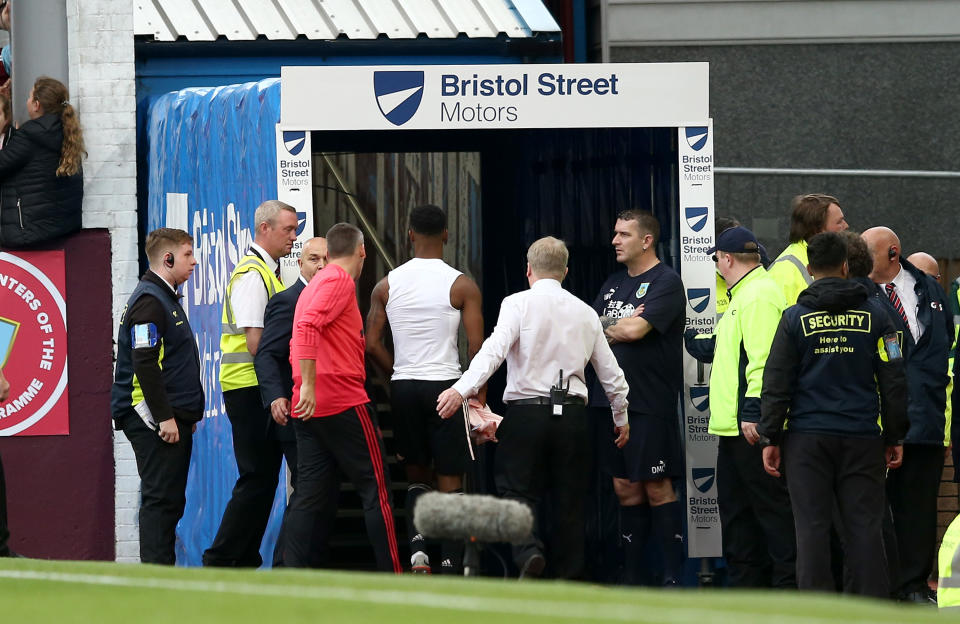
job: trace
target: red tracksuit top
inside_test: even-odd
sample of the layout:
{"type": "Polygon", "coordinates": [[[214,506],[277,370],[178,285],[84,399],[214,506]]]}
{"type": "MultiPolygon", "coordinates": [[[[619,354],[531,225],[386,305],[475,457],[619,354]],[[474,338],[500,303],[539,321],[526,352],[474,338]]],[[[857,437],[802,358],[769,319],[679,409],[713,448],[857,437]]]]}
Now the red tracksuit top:
{"type": "Polygon", "coordinates": [[[358,307],[355,282],[345,270],[336,264],[330,264],[316,274],[303,291],[296,306],[290,352],[294,383],[292,406],[298,405],[302,380],[299,365],[300,359],[314,359],[316,363],[316,407],[314,418],[338,414],[370,401],[364,388],[365,368],[364,361],[365,341],[361,316],[358,307]]]}

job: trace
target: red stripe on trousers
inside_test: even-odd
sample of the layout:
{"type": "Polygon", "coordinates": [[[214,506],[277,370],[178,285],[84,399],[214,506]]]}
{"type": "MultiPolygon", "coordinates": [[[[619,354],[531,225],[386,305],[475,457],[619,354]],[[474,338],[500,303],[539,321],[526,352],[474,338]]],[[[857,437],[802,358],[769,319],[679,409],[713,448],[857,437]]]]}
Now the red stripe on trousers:
{"type": "Polygon", "coordinates": [[[379,441],[365,404],[356,407],[356,412],[362,427],[372,462],[378,487],[378,496],[383,517],[392,561],[395,573],[400,574],[402,570],[399,559],[395,530],[392,514],[392,510],[389,502],[383,469],[383,462],[379,446],[379,441]]]}

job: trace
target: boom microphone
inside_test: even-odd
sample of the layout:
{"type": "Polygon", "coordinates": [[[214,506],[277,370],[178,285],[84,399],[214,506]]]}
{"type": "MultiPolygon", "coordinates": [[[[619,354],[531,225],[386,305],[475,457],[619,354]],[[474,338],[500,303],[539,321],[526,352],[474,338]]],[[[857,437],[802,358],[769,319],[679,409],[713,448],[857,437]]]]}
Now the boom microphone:
{"type": "Polygon", "coordinates": [[[491,543],[499,542],[522,543],[530,540],[534,517],[529,507],[517,501],[501,499],[486,495],[469,495],[428,492],[418,498],[414,511],[414,525],[419,532],[428,538],[454,540],[464,539],[472,542],[491,543]]]}

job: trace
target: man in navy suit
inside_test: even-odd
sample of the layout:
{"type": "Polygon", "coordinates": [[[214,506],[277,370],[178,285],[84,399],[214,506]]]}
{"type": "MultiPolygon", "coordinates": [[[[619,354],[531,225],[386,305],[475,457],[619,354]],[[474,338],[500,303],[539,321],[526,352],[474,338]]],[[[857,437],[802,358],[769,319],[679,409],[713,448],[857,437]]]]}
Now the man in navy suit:
{"type": "MultiPolygon", "coordinates": [[[[292,369],[290,362],[290,342],[292,334],[294,313],[299,296],[315,273],[326,264],[326,240],[320,236],[309,240],[302,249],[298,260],[300,274],[296,282],[270,299],[264,313],[264,329],[254,361],[263,406],[270,409],[273,420],[268,426],[268,437],[279,441],[293,477],[292,482],[296,486],[297,464],[296,441],[292,427],[288,425],[293,389],[292,369]]],[[[283,565],[282,559],[284,531],[282,527],[274,552],[273,565],[278,567],[283,565]]],[[[335,508],[329,522],[335,514],[335,508]]],[[[315,563],[320,564],[319,557],[315,563]]]]}

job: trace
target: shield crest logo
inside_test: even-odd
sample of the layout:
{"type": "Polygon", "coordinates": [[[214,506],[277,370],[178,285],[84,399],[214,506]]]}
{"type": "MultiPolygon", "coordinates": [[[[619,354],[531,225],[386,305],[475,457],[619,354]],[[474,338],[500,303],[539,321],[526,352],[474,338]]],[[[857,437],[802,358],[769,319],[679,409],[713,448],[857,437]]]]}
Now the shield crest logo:
{"type": "Polygon", "coordinates": [[[297,214],[298,221],[298,225],[296,231],[296,235],[299,237],[304,230],[306,223],[306,216],[307,218],[306,212],[302,212],[298,211],[297,214]]]}
{"type": "Polygon", "coordinates": [[[374,71],[374,91],[380,111],[389,122],[397,126],[401,126],[410,120],[417,111],[422,100],[424,81],[424,71],[374,71]]]}
{"type": "Polygon", "coordinates": [[[305,144],[305,131],[283,131],[283,140],[285,148],[291,156],[297,156],[302,150],[305,144]]]}
{"type": "Polygon", "coordinates": [[[686,127],[685,132],[686,140],[688,144],[694,151],[698,151],[703,148],[707,141],[708,135],[708,127],[686,127]]]}
{"type": "Polygon", "coordinates": [[[708,207],[687,207],[685,210],[685,217],[687,225],[695,232],[700,232],[704,227],[707,221],[708,213],[708,207]]]}
{"type": "Polygon", "coordinates": [[[650,283],[642,283],[636,292],[636,298],[639,299],[643,298],[647,293],[650,283]]]}
{"type": "Polygon", "coordinates": [[[691,307],[694,311],[699,313],[705,311],[709,303],[710,293],[709,288],[691,288],[687,290],[688,301],[691,307]]]}
{"type": "Polygon", "coordinates": [[[705,412],[709,406],[709,387],[703,386],[692,386],[690,389],[690,399],[693,406],[700,412],[705,412]]]}
{"type": "Polygon", "coordinates": [[[0,317],[0,368],[6,365],[7,361],[12,350],[15,339],[19,329],[20,323],[12,320],[0,317]]]}
{"type": "Polygon", "coordinates": [[[696,488],[701,492],[704,493],[708,492],[713,485],[715,480],[715,468],[692,468],[692,479],[696,488]]]}

